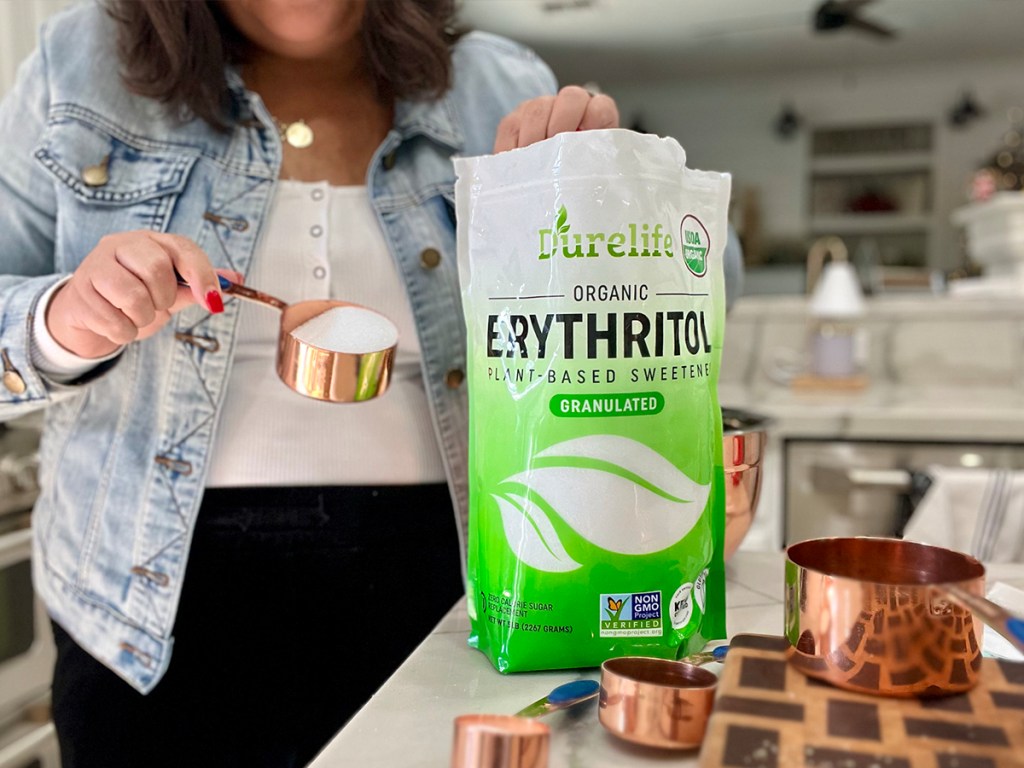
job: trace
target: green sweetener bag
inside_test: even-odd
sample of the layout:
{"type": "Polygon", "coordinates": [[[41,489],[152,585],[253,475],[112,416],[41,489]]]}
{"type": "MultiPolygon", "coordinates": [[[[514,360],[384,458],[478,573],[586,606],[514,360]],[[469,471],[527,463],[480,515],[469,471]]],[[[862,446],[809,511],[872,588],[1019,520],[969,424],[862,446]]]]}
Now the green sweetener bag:
{"type": "Polygon", "coordinates": [[[495,155],[455,159],[459,271],[468,336],[469,458],[468,612],[471,622],[470,644],[485,653],[500,672],[596,666],[609,657],[635,654],[675,659],[702,647],[707,639],[724,637],[724,493],[721,414],[716,394],[725,312],[723,261],[730,176],[686,168],[683,148],[674,140],[616,129],[561,134],[528,147],[495,155]]]}

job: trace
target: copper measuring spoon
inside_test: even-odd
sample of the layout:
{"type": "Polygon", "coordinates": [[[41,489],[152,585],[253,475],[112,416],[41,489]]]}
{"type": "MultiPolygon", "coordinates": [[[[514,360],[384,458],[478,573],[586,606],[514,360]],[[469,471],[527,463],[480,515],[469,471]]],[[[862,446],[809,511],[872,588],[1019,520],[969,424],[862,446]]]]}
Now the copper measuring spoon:
{"type": "MultiPolygon", "coordinates": [[[[298,393],[317,400],[339,403],[360,402],[380,396],[388,388],[398,337],[398,330],[388,318],[373,310],[354,303],[332,300],[309,300],[289,304],[271,295],[230,281],[218,275],[222,292],[274,308],[282,312],[276,358],[276,373],[286,385],[298,393]]],[[[179,275],[178,284],[188,285],[179,275]]]]}

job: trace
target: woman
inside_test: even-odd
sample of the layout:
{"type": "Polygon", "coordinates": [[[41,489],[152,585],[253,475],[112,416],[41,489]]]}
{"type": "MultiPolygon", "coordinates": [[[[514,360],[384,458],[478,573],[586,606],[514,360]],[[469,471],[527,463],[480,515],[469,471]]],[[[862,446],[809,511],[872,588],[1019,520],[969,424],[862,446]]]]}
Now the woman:
{"type": "Polygon", "coordinates": [[[466,403],[461,371],[464,346],[454,253],[451,156],[520,147],[561,131],[615,126],[614,102],[573,87],[557,92],[550,71],[528,51],[495,36],[450,34],[451,0],[235,0],[221,3],[126,0],[76,8],[53,19],[0,111],[0,342],[5,370],[0,418],[47,406],[39,501],[34,512],[34,579],[54,621],[58,653],[53,689],[55,718],[65,766],[289,766],[305,764],[461,595],[458,542],[466,528],[466,403]],[[292,300],[332,296],[372,306],[393,318],[402,333],[392,387],[380,401],[345,407],[304,400],[285,388],[272,374],[278,318],[265,308],[223,300],[217,274],[292,300]]]}

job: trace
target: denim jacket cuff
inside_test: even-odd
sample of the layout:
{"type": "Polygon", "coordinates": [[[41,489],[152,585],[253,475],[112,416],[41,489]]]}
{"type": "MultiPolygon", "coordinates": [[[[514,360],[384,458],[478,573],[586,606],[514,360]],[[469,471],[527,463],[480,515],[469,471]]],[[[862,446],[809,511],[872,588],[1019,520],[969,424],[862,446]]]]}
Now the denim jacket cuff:
{"type": "Polygon", "coordinates": [[[5,292],[5,302],[0,320],[0,359],[3,369],[2,385],[0,389],[0,414],[12,407],[22,407],[31,404],[38,408],[57,395],[74,393],[79,390],[80,386],[109,368],[110,364],[101,364],[73,382],[57,381],[36,367],[32,358],[32,329],[35,312],[41,309],[40,300],[49,289],[62,279],[63,275],[47,275],[27,279],[5,292]]]}
{"type": "Polygon", "coordinates": [[[49,288],[36,305],[34,321],[30,336],[31,359],[38,372],[52,381],[67,384],[79,380],[101,364],[119,356],[124,349],[123,344],[110,354],[97,358],[83,358],[63,348],[50,332],[46,324],[45,314],[55,293],[70,280],[71,276],[67,275],[49,288]]]}

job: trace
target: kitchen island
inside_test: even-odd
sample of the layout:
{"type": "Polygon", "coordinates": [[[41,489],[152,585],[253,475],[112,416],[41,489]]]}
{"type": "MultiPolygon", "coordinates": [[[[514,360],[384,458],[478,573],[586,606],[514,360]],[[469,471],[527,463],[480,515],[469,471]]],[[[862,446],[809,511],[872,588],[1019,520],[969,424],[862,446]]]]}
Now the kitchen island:
{"type": "MultiPolygon", "coordinates": [[[[555,685],[578,678],[599,679],[599,669],[499,675],[483,654],[467,646],[469,623],[461,600],[405,663],[319,754],[309,768],[428,768],[443,768],[450,763],[454,717],[468,713],[513,713],[548,693],[555,685]]],[[[543,719],[552,729],[550,768],[618,768],[622,766],[665,765],[688,766],[697,764],[698,750],[675,752],[635,747],[608,734],[598,723],[596,700],[564,712],[556,712],[543,719]]],[[[739,551],[727,566],[727,617],[729,634],[748,633],[781,634],[783,625],[783,589],[784,559],[779,553],[739,551]]],[[[1024,590],[1024,564],[990,567],[987,582],[1001,581],[1024,590]]],[[[714,671],[721,665],[712,664],[705,667],[714,671]]]]}

